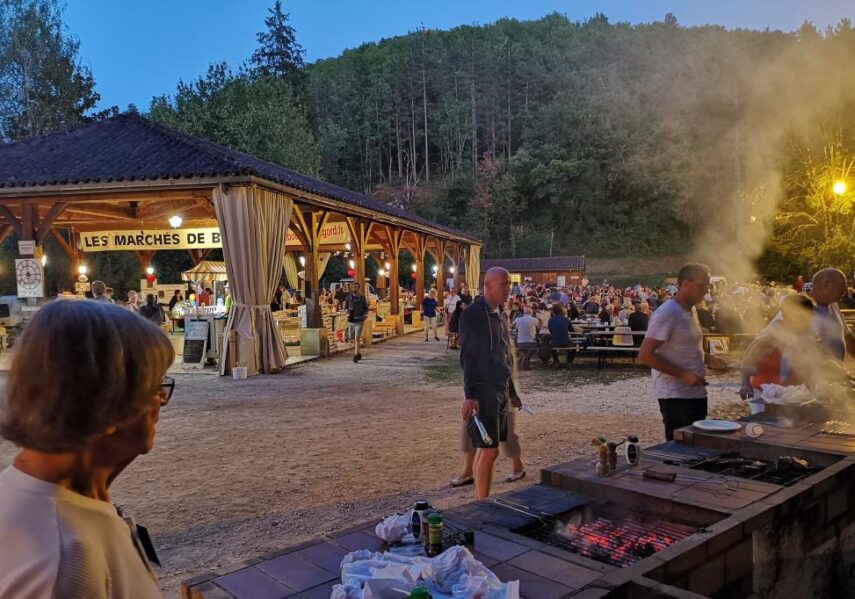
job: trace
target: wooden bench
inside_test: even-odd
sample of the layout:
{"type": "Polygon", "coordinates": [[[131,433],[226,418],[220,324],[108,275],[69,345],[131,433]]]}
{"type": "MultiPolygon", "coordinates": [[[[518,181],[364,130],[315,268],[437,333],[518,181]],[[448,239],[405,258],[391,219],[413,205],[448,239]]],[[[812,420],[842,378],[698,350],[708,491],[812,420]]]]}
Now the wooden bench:
{"type": "Polygon", "coordinates": [[[639,355],[640,347],[617,346],[604,346],[592,345],[587,347],[584,351],[591,351],[597,353],[598,363],[598,369],[601,369],[605,366],[607,357],[611,353],[615,354],[618,353],[629,354],[633,356],[633,359],[639,355]]]}

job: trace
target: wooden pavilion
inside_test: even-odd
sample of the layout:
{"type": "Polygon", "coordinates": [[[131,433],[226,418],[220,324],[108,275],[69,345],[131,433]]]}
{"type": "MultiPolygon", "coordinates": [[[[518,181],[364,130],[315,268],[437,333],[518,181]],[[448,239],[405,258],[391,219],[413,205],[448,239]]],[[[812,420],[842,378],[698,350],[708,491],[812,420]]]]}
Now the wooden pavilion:
{"type": "MultiPolygon", "coordinates": [[[[472,235],[423,219],[394,206],[155,123],[135,114],[128,113],[64,131],[0,146],[0,240],[15,232],[19,240],[34,240],[37,254],[48,235],[52,235],[71,259],[74,278],[87,243],[100,243],[111,233],[126,231],[137,234],[119,236],[125,245],[109,248],[135,250],[143,276],[156,250],[187,248],[195,265],[206,258],[216,243],[197,243],[191,247],[175,240],[184,239],[166,223],[170,217],[181,216],[180,230],[218,231],[235,303],[225,331],[237,330],[237,347],[226,347],[226,355],[255,371],[270,373],[283,367],[285,352],[272,321],[269,304],[282,272],[286,250],[304,255],[308,328],[321,328],[318,266],[327,263],[323,255],[338,251],[352,254],[358,282],[365,279],[365,257],[374,252],[397,274],[400,251],[409,252],[422,272],[427,254],[438,264],[479,264],[480,241],[472,235]]],[[[400,322],[398,288],[395,277],[390,287],[391,312],[400,322]]],[[[424,276],[416,276],[416,299],[420,302],[424,292],[424,276]]]]}

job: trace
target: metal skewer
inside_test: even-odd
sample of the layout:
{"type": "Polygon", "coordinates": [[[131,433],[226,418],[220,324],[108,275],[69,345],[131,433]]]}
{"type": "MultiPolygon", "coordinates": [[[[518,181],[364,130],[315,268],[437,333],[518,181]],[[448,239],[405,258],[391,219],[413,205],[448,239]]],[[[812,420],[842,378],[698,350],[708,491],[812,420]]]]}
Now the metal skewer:
{"type": "Polygon", "coordinates": [[[482,440],[485,445],[492,445],[493,443],[492,437],[489,435],[487,431],[477,413],[472,416],[481,436],[482,440]]]}

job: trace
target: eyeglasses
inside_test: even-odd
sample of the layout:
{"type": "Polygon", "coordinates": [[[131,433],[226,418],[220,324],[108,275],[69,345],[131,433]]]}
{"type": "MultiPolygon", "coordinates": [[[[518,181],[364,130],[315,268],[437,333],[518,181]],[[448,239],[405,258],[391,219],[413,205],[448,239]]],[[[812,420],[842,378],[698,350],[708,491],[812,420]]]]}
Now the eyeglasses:
{"type": "Polygon", "coordinates": [[[170,400],[175,388],[175,379],[172,377],[164,377],[164,378],[160,386],[161,390],[159,394],[160,398],[160,403],[161,407],[167,405],[170,400]]]}

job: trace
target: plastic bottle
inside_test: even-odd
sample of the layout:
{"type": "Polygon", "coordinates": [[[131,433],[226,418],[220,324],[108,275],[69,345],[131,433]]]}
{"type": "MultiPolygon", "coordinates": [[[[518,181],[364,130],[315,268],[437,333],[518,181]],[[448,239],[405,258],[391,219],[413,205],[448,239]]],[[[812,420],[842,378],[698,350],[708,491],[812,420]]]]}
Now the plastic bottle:
{"type": "Polygon", "coordinates": [[[411,517],[411,531],[414,538],[417,541],[421,539],[423,524],[424,513],[430,506],[428,502],[424,500],[418,500],[415,504],[411,517]]]}
{"type": "Polygon", "coordinates": [[[443,545],[443,516],[435,511],[428,516],[429,528],[429,538],[428,555],[432,557],[442,553],[443,545]]]}
{"type": "Polygon", "coordinates": [[[430,599],[430,595],[429,590],[421,586],[417,586],[412,588],[409,595],[409,599],[430,599]]]}
{"type": "Polygon", "coordinates": [[[625,447],[625,457],[627,464],[631,467],[637,467],[640,461],[642,452],[638,437],[634,435],[629,435],[625,447]]]}

